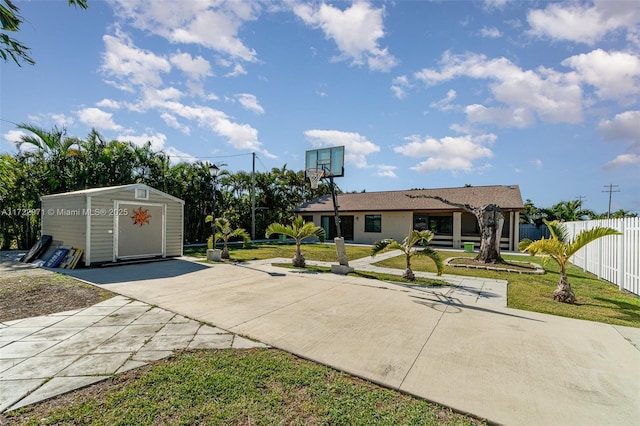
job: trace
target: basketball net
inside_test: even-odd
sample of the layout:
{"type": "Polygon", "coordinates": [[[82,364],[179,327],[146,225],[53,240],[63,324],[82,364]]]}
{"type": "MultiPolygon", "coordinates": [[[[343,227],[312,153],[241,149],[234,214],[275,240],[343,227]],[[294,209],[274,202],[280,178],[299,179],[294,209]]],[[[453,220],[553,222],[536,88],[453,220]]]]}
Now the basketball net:
{"type": "Polygon", "coordinates": [[[310,185],[312,189],[317,189],[318,187],[319,182],[322,177],[324,177],[325,172],[324,169],[318,168],[310,168],[306,169],[306,174],[310,181],[310,185]]]}

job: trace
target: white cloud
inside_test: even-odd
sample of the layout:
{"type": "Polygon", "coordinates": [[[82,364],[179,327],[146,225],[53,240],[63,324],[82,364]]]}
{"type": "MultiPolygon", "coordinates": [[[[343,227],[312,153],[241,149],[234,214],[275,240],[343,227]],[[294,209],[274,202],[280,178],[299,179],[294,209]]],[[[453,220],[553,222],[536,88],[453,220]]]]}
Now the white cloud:
{"type": "Polygon", "coordinates": [[[190,54],[178,52],[170,57],[171,63],[181,70],[192,80],[199,81],[208,76],[213,75],[210,63],[201,56],[193,58],[190,54]]]}
{"type": "Polygon", "coordinates": [[[525,127],[535,124],[534,115],[544,122],[555,122],[576,123],[582,121],[582,91],[574,73],[565,74],[546,68],[540,68],[535,71],[522,69],[505,58],[489,59],[484,55],[470,53],[455,56],[446,51],[440,62],[441,66],[440,70],[426,68],[414,74],[415,78],[431,86],[460,77],[466,77],[493,81],[489,87],[495,99],[504,105],[498,107],[479,105],[471,105],[466,108],[470,121],[486,122],[507,126],[525,127]]]}
{"type": "MultiPolygon", "coordinates": [[[[23,136],[27,136],[26,132],[22,130],[11,130],[3,134],[3,138],[8,142],[11,144],[15,144],[17,146],[23,136]]],[[[25,147],[29,144],[24,144],[23,147],[25,147]]]]}
{"type": "Polygon", "coordinates": [[[509,2],[513,0],[484,0],[485,6],[488,8],[495,8],[502,9],[509,2]]]}
{"type": "Polygon", "coordinates": [[[457,94],[455,90],[451,89],[447,92],[446,97],[438,101],[432,102],[429,107],[440,109],[442,111],[447,111],[453,109],[451,102],[456,99],[457,94]]]}
{"type": "Polygon", "coordinates": [[[247,110],[252,111],[258,114],[264,114],[264,109],[259,103],[256,96],[251,94],[246,93],[236,94],[236,98],[241,105],[247,110]]]}
{"type": "Polygon", "coordinates": [[[380,164],[375,166],[376,168],[376,176],[382,177],[393,178],[397,178],[395,171],[398,167],[396,166],[380,164]]]}
{"type": "Polygon", "coordinates": [[[98,129],[111,130],[117,131],[122,130],[122,126],[116,124],[113,120],[113,114],[103,111],[98,108],[85,108],[77,112],[78,120],[84,124],[98,129]]]}
{"type": "Polygon", "coordinates": [[[621,154],[614,159],[605,164],[604,168],[607,169],[619,168],[628,166],[633,165],[640,165],[640,155],[636,154],[621,154]]]}
{"type": "Polygon", "coordinates": [[[111,0],[116,15],[128,21],[136,28],[161,36],[173,43],[190,43],[205,47],[241,60],[252,62],[256,61],[256,52],[244,44],[239,37],[240,29],[245,22],[255,20],[260,9],[260,4],[256,2],[231,1],[225,2],[207,0],[201,1],[188,0],[178,1],[118,0],[111,0]]]}
{"type": "Polygon", "coordinates": [[[352,164],[359,168],[369,167],[366,156],[375,152],[380,152],[380,147],[358,133],[352,132],[346,132],[335,130],[308,130],[303,132],[314,148],[330,147],[335,146],[345,146],[345,164],[352,164]]]}
{"type": "Polygon", "coordinates": [[[481,37],[488,38],[498,38],[502,36],[502,33],[495,27],[483,27],[479,32],[481,37]]]}
{"type": "Polygon", "coordinates": [[[629,38],[634,38],[637,34],[640,21],[640,9],[636,1],[619,1],[602,0],[587,4],[580,4],[572,2],[550,4],[544,9],[532,10],[528,12],[527,19],[531,28],[530,33],[536,36],[547,37],[552,39],[583,43],[591,45],[603,39],[606,35],[615,31],[626,31],[629,38]]]}
{"type": "Polygon", "coordinates": [[[397,64],[396,58],[388,52],[388,49],[379,47],[379,40],[385,36],[383,19],[384,8],[373,8],[370,3],[363,1],[357,1],[345,10],[323,3],[318,8],[307,4],[296,4],[292,11],[309,26],[322,29],[326,38],[334,40],[341,53],[333,59],[338,61],[350,59],[353,64],[360,65],[367,64],[371,70],[382,71],[388,71],[397,64]]]}
{"type": "Polygon", "coordinates": [[[233,70],[225,75],[225,77],[235,77],[241,75],[246,75],[247,73],[246,69],[240,64],[235,64],[233,70]]]}
{"type": "Polygon", "coordinates": [[[119,135],[115,139],[126,142],[130,142],[139,147],[143,147],[147,142],[150,142],[152,150],[159,151],[163,150],[167,139],[166,135],[160,133],[150,134],[145,133],[138,135],[119,135]]]}
{"type": "Polygon", "coordinates": [[[604,120],[599,123],[598,130],[605,140],[609,142],[618,141],[630,143],[625,150],[626,152],[617,156],[615,159],[605,164],[605,169],[623,167],[640,163],[640,111],[637,110],[633,111],[628,111],[618,114],[612,120],[604,120]]]}
{"type": "Polygon", "coordinates": [[[525,128],[533,126],[536,121],[532,110],[522,107],[500,108],[493,107],[489,108],[479,104],[473,104],[465,107],[465,112],[467,116],[467,120],[471,123],[492,123],[500,127],[508,127],[525,128]]]}
{"type": "Polygon", "coordinates": [[[168,126],[176,129],[189,136],[191,131],[190,127],[179,122],[176,116],[167,112],[165,112],[160,115],[161,118],[168,126]]]}
{"type": "Polygon", "coordinates": [[[138,135],[120,135],[115,139],[126,142],[130,142],[139,147],[143,147],[147,142],[151,142],[151,149],[156,152],[161,151],[168,155],[171,164],[176,164],[180,162],[196,162],[198,159],[189,154],[183,152],[172,146],[166,146],[167,136],[164,134],[155,132],[151,134],[145,133],[138,135]]]}
{"type": "Polygon", "coordinates": [[[111,99],[106,99],[106,98],[96,103],[96,106],[103,108],[107,108],[116,110],[120,109],[121,106],[119,102],[111,99]]]}
{"type": "Polygon", "coordinates": [[[604,120],[599,123],[598,129],[604,138],[609,141],[614,141],[618,140],[625,141],[631,141],[640,146],[640,110],[636,110],[634,111],[628,111],[618,114],[612,120],[604,120]]]}
{"type": "Polygon", "coordinates": [[[483,158],[493,158],[493,152],[486,146],[491,144],[496,140],[496,136],[492,134],[486,134],[477,136],[467,135],[456,137],[446,137],[439,139],[428,137],[423,138],[417,134],[405,138],[410,143],[394,148],[394,151],[408,157],[415,158],[427,158],[410,169],[425,174],[439,170],[448,170],[454,173],[462,171],[467,173],[486,169],[488,165],[483,165],[479,167],[474,166],[475,162],[483,158]]]}
{"type": "Polygon", "coordinates": [[[640,91],[640,57],[629,53],[621,52],[606,52],[600,48],[588,53],[576,55],[565,59],[561,64],[575,69],[579,78],[586,83],[595,87],[598,98],[634,102],[640,91]]]}
{"type": "Polygon", "coordinates": [[[392,84],[391,88],[393,92],[395,97],[399,99],[402,99],[406,97],[406,90],[412,87],[407,76],[403,75],[397,77],[392,80],[392,84]]]}
{"type": "Polygon", "coordinates": [[[171,69],[171,64],[166,58],[157,55],[149,51],[145,51],[134,46],[129,38],[120,32],[118,32],[118,37],[107,35],[103,36],[103,40],[105,44],[105,51],[103,54],[103,60],[102,69],[105,74],[120,80],[120,84],[130,89],[129,83],[138,86],[150,86],[157,87],[162,84],[162,79],[159,73],[168,73],[171,69]]]}
{"type": "Polygon", "coordinates": [[[270,158],[278,158],[267,150],[263,148],[263,144],[258,139],[258,131],[249,125],[236,123],[230,120],[224,112],[203,106],[192,106],[173,101],[167,101],[157,105],[157,108],[165,111],[164,119],[169,121],[173,120],[177,123],[177,117],[182,117],[183,119],[196,121],[200,127],[208,128],[220,136],[227,139],[227,142],[236,149],[243,150],[257,151],[270,158]]]}

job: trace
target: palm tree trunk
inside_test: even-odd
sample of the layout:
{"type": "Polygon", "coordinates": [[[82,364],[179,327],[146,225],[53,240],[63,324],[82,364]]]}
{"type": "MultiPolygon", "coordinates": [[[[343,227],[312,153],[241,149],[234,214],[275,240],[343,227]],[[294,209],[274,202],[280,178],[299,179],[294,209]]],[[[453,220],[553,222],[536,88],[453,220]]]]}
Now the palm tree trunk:
{"type": "Polygon", "coordinates": [[[415,275],[412,270],[411,267],[411,256],[410,251],[406,253],[406,268],[402,276],[404,278],[410,281],[414,281],[415,279],[415,275]]]}
{"type": "Polygon", "coordinates": [[[300,243],[299,241],[296,241],[296,253],[292,261],[292,263],[294,267],[299,267],[303,268],[306,267],[306,262],[301,252],[301,248],[300,243]]]}
{"type": "Polygon", "coordinates": [[[569,283],[565,269],[560,271],[560,280],[556,289],[554,292],[554,300],[565,303],[573,304],[577,301],[574,293],[569,283]]]}

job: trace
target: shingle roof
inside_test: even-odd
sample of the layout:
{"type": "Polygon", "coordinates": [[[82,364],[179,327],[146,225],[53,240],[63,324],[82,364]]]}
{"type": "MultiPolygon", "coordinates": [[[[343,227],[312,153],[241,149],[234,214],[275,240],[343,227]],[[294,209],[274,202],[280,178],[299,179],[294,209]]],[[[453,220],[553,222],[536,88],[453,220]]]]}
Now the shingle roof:
{"type": "MultiPolygon", "coordinates": [[[[495,186],[485,186],[408,190],[373,192],[338,194],[338,201],[340,212],[355,211],[385,211],[460,210],[437,200],[428,198],[413,198],[409,197],[424,195],[439,196],[447,200],[461,204],[467,204],[478,207],[489,204],[496,204],[504,210],[522,210],[524,206],[518,184],[505,186],[497,185],[495,186]]],[[[298,213],[308,213],[333,211],[333,206],[330,195],[325,195],[310,202],[298,206],[294,211],[298,213]]]]}

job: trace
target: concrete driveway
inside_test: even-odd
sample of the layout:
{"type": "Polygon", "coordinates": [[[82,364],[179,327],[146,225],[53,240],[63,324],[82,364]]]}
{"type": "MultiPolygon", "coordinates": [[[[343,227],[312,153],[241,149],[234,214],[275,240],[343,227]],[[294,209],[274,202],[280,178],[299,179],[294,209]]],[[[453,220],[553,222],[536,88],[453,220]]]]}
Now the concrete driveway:
{"type": "Polygon", "coordinates": [[[327,274],[310,274],[275,268],[263,262],[250,265],[215,265],[210,267],[179,260],[155,263],[68,271],[70,275],[101,285],[110,290],[247,337],[387,386],[501,423],[513,425],[635,425],[640,417],[640,330],[521,311],[457,298],[447,288],[440,290],[417,289],[364,279],[327,274]]]}

